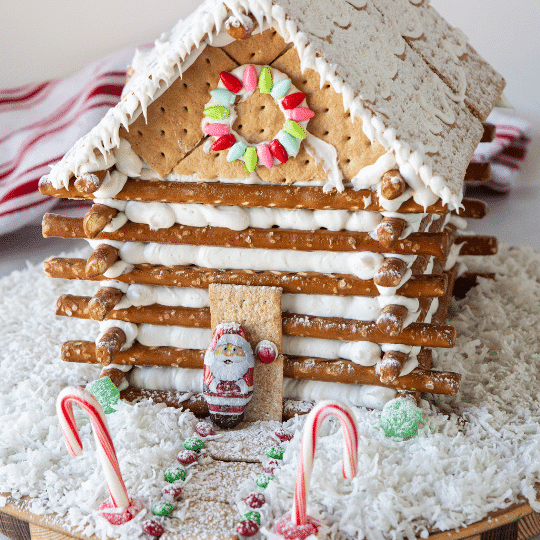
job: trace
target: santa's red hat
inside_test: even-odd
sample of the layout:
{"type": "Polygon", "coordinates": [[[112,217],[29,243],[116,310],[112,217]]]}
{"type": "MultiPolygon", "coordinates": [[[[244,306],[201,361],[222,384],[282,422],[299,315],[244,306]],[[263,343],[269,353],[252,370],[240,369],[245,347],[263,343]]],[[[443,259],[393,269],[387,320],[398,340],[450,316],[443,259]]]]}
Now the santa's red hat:
{"type": "Polygon", "coordinates": [[[212,336],[212,340],[210,345],[209,350],[214,351],[217,345],[218,340],[225,334],[235,334],[240,336],[247,341],[249,341],[247,334],[239,323],[224,323],[217,326],[216,327],[212,336]]]}

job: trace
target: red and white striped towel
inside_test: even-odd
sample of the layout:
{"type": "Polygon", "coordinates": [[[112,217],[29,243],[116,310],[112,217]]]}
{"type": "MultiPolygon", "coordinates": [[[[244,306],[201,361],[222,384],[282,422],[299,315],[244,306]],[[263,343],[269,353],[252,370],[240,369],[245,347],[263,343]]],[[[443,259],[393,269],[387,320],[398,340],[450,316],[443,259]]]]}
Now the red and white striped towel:
{"type": "Polygon", "coordinates": [[[473,162],[489,162],[491,166],[491,180],[483,185],[501,193],[508,193],[516,183],[519,176],[519,170],[525,157],[530,138],[531,124],[501,109],[495,109],[486,121],[496,126],[495,139],[489,143],[480,143],[473,157],[473,162]]]}
{"type": "MultiPolygon", "coordinates": [[[[134,48],[129,48],[85,68],[66,79],[52,80],[37,84],[31,84],[16,88],[0,90],[0,234],[5,234],[37,220],[60,201],[41,195],[38,190],[38,180],[50,170],[50,166],[61,159],[74,143],[100,121],[109,108],[118,103],[125,80],[126,70],[134,54],[134,48]]],[[[86,204],[75,201],[68,202],[70,208],[86,204]]]]}
{"type": "MultiPolygon", "coordinates": [[[[125,80],[126,69],[134,54],[134,49],[130,48],[119,52],[104,60],[88,66],[69,78],[28,85],[12,89],[0,90],[0,235],[8,233],[30,223],[40,221],[43,214],[59,204],[68,210],[79,209],[89,203],[74,201],[63,201],[43,196],[38,192],[38,181],[71,147],[77,140],[91,130],[111,107],[118,103],[125,80]]],[[[489,185],[499,191],[508,191],[514,183],[527,141],[530,127],[526,122],[496,110],[488,120],[497,125],[496,139],[491,143],[482,143],[475,155],[475,161],[492,161],[493,178],[489,185]]]]}

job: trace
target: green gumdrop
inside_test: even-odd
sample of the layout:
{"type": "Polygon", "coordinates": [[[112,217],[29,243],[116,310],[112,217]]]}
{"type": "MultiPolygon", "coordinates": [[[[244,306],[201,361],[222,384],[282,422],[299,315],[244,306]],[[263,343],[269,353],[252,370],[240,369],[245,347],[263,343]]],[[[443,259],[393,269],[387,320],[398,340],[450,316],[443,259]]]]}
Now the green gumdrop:
{"type": "Polygon", "coordinates": [[[283,128],[285,132],[297,139],[306,139],[307,135],[304,129],[298,122],[291,120],[287,120],[283,128]]]}
{"type": "Polygon", "coordinates": [[[259,78],[258,86],[261,93],[266,94],[271,93],[273,85],[273,77],[270,68],[266,67],[261,71],[259,78]]]}
{"type": "Polygon", "coordinates": [[[273,446],[266,449],[266,456],[273,459],[283,459],[284,450],[282,447],[278,446],[273,446]]]}
{"type": "Polygon", "coordinates": [[[247,512],[243,515],[242,520],[250,520],[255,522],[259,525],[261,525],[261,513],[254,510],[247,512]]]}
{"type": "Polygon", "coordinates": [[[117,387],[108,376],[106,376],[91,382],[86,386],[86,390],[92,394],[98,401],[102,407],[105,414],[110,414],[116,412],[114,406],[118,404],[120,397],[120,393],[117,387]]]}
{"type": "Polygon", "coordinates": [[[152,513],[157,516],[166,516],[172,513],[173,509],[173,505],[171,503],[164,501],[159,501],[152,506],[152,513]]]}
{"type": "Polygon", "coordinates": [[[220,88],[216,88],[210,92],[213,98],[221,105],[227,106],[233,104],[237,96],[228,90],[220,88]]]}
{"type": "Polygon", "coordinates": [[[244,162],[247,170],[251,173],[256,169],[258,163],[258,159],[257,152],[255,147],[248,147],[245,152],[243,158],[244,156],[244,162]]]}
{"type": "Polygon", "coordinates": [[[204,115],[212,119],[217,120],[222,120],[230,117],[230,113],[229,108],[219,105],[209,107],[204,110],[204,115]]]}
{"type": "Polygon", "coordinates": [[[283,98],[288,92],[291,86],[291,81],[288,77],[274,84],[271,94],[274,99],[278,100],[283,98]]]}
{"type": "Polygon", "coordinates": [[[198,453],[203,449],[205,448],[205,443],[200,439],[196,437],[190,437],[184,441],[183,445],[185,449],[194,451],[198,453]]]}
{"type": "Polygon", "coordinates": [[[241,141],[236,142],[230,149],[227,156],[227,162],[231,162],[241,158],[244,154],[247,149],[247,145],[241,141]]]}
{"type": "Polygon", "coordinates": [[[262,474],[255,479],[255,483],[259,488],[264,489],[268,486],[270,481],[274,479],[274,475],[262,474]]]}
{"type": "Polygon", "coordinates": [[[176,467],[170,467],[165,471],[164,475],[166,482],[172,483],[178,480],[185,480],[186,474],[184,467],[174,466],[176,467]]]}
{"type": "Polygon", "coordinates": [[[421,409],[419,408],[407,398],[396,398],[386,403],[383,409],[380,420],[380,425],[387,437],[398,437],[406,440],[412,438],[417,432],[422,413],[421,409]]]}

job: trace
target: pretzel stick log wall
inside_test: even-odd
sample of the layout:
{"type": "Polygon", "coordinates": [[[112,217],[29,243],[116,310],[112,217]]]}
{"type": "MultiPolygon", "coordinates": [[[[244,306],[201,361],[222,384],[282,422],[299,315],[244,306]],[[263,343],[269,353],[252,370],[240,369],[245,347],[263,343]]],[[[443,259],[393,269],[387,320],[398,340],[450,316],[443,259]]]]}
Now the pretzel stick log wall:
{"type": "MultiPolygon", "coordinates": [[[[414,233],[402,240],[396,240],[392,246],[385,246],[366,233],[321,230],[306,231],[283,229],[266,229],[250,228],[240,231],[217,227],[191,227],[177,224],[165,229],[153,230],[146,224],[129,222],[115,232],[97,234],[96,238],[121,241],[154,242],[163,244],[219,246],[239,248],[257,248],[277,250],[289,249],[305,251],[337,251],[341,252],[366,251],[377,253],[391,252],[406,255],[415,255],[424,254],[444,259],[448,255],[449,243],[449,233],[414,233]]],[[[46,214],[43,220],[44,235],[65,238],[87,238],[81,220],[76,218],[67,218],[53,214],[46,214]]]]}
{"type": "MultiPolygon", "coordinates": [[[[296,379],[315,380],[353,384],[365,384],[405,390],[454,395],[458,390],[461,377],[457,374],[450,372],[439,372],[416,367],[410,374],[396,379],[390,383],[383,383],[373,367],[360,366],[349,361],[290,356],[284,355],[283,373],[285,377],[296,379]]],[[[120,352],[115,359],[116,364],[170,366],[194,369],[202,369],[205,351],[182,350],[169,347],[146,347],[136,343],[131,349],[120,352]]],[[[96,345],[89,341],[74,341],[64,343],[62,350],[62,360],[81,363],[97,363],[96,354],[96,345]]]]}
{"type": "Polygon", "coordinates": [[[126,342],[126,336],[123,330],[117,327],[113,327],[108,329],[98,341],[96,349],[96,356],[99,363],[105,366],[107,366],[113,362],[116,356],[126,342]]]}
{"type": "MultiPolygon", "coordinates": [[[[367,341],[378,343],[400,344],[448,348],[453,347],[455,340],[455,331],[453,327],[421,323],[413,323],[396,336],[386,335],[378,329],[376,323],[335,317],[319,317],[287,313],[283,313],[283,335],[349,341],[367,341]]],[[[209,308],[188,308],[178,307],[174,308],[158,305],[152,305],[111,311],[106,319],[121,320],[137,324],[144,323],[173,326],[210,328],[209,308]]],[[[88,310],[89,297],[69,296],[69,300],[71,316],[86,319],[90,317],[88,310]]],[[[58,307],[57,314],[64,315],[63,310],[58,307]]]]}
{"type": "Polygon", "coordinates": [[[88,311],[91,319],[98,321],[104,320],[111,310],[119,303],[123,296],[122,290],[112,287],[101,287],[88,303],[88,311]]]}
{"type": "Polygon", "coordinates": [[[83,221],[83,228],[85,233],[88,238],[95,238],[111,221],[117,214],[118,210],[102,204],[94,204],[85,215],[83,221]]]}
{"type": "Polygon", "coordinates": [[[101,276],[118,260],[119,254],[119,250],[111,245],[105,244],[100,244],[94,251],[87,260],[85,268],[85,273],[87,278],[91,278],[101,276]]]}
{"type": "Polygon", "coordinates": [[[126,376],[126,372],[116,368],[109,366],[107,366],[102,369],[99,378],[109,377],[115,386],[119,388],[127,384],[126,376]]]}
{"type": "MultiPolygon", "coordinates": [[[[115,280],[127,283],[133,283],[171,287],[189,287],[205,289],[212,283],[239,285],[281,287],[285,293],[318,294],[346,296],[360,296],[377,297],[379,293],[374,280],[362,280],[354,276],[343,274],[329,274],[306,273],[299,274],[284,272],[227,271],[183,266],[170,267],[145,265],[134,265],[130,272],[116,277],[115,280]]],[[[443,296],[447,288],[447,274],[414,276],[399,288],[396,294],[410,298],[443,296]]],[[[88,279],[102,281],[102,277],[88,278],[85,273],[86,261],[82,259],[66,258],[52,258],[44,262],[44,270],[46,275],[53,278],[70,279],[88,279]]],[[[401,280],[401,276],[395,285],[393,280],[384,281],[381,276],[378,284],[384,286],[397,286],[401,280]]],[[[402,261],[398,259],[386,259],[381,268],[385,266],[386,260],[399,261],[396,265],[401,265],[402,261]]]]}
{"type": "MultiPolygon", "coordinates": [[[[133,200],[153,202],[163,202],[189,204],[206,204],[216,206],[235,206],[258,207],[319,209],[385,211],[384,207],[379,203],[376,193],[370,190],[355,190],[347,187],[343,192],[335,191],[324,193],[321,187],[284,186],[272,184],[254,185],[212,182],[214,183],[187,183],[164,181],[147,181],[129,178],[119,193],[113,198],[121,200],[133,200]]],[[[70,185],[70,189],[54,188],[50,182],[42,182],[39,187],[41,194],[65,198],[94,198],[91,194],[79,192],[70,185]]],[[[409,199],[402,204],[397,211],[401,213],[416,213],[447,214],[447,209],[440,201],[426,208],[409,199]]]]}

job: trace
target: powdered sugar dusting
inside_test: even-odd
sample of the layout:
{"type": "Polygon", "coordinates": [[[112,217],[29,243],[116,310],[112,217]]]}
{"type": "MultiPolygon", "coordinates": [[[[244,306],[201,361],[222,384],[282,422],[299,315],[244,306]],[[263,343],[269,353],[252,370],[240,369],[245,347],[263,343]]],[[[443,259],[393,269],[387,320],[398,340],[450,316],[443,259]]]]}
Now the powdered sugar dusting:
{"type": "MultiPolygon", "coordinates": [[[[540,352],[537,334],[540,323],[540,255],[529,249],[504,246],[480,270],[497,272],[497,281],[484,280],[462,301],[453,303],[450,323],[458,329],[457,348],[440,352],[434,367],[463,373],[462,389],[456,397],[440,396],[422,403],[423,421],[417,436],[406,442],[385,438],[379,427],[380,412],[355,409],[360,435],[359,475],[351,481],[341,480],[342,436],[335,422],[323,425],[317,448],[308,507],[309,514],[323,519],[330,527],[332,539],[420,536],[427,528],[452,529],[482,519],[487,512],[514,504],[519,494],[525,495],[536,510],[534,486],[540,475],[540,403],[540,381],[536,375],[540,352]]],[[[64,448],[54,407],[57,394],[67,385],[84,384],[98,375],[99,367],[64,363],[59,360],[60,343],[70,339],[88,339],[98,328],[90,321],[52,317],[55,300],[66,289],[66,282],[44,278],[41,267],[31,267],[0,280],[0,334],[2,338],[2,375],[0,383],[0,493],[11,493],[14,498],[33,497],[27,508],[36,513],[57,515],[84,534],[132,539],[144,537],[139,524],[150,516],[147,511],[116,530],[97,515],[97,506],[107,496],[105,480],[95,466],[97,460],[90,425],[82,411],[75,411],[85,450],[81,458],[71,458],[64,448]]],[[[141,498],[148,508],[160,498],[164,469],[174,464],[183,440],[193,434],[196,420],[191,414],[143,401],[135,405],[122,403],[108,421],[129,495],[141,498]]],[[[297,417],[285,425],[295,435],[284,456],[284,465],[264,493],[278,517],[290,509],[303,420],[297,417]]],[[[190,502],[180,504],[165,528],[178,528],[184,537],[202,532],[189,529],[195,511],[221,517],[223,534],[235,527],[235,516],[230,506],[210,501],[195,501],[196,489],[190,502]]],[[[69,289],[72,294],[91,294],[96,285],[70,280],[69,289]]],[[[466,261],[469,268],[478,263],[473,259],[466,261]]]]}

